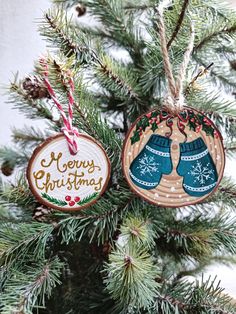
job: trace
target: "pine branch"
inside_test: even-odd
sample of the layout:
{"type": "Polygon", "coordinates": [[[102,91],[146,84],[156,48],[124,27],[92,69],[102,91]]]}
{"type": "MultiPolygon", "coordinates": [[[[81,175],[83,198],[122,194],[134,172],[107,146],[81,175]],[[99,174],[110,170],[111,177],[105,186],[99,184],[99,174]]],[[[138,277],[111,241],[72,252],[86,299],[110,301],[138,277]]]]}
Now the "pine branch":
{"type": "Polygon", "coordinates": [[[133,14],[129,15],[125,18],[124,14],[123,1],[121,0],[91,0],[93,1],[88,1],[88,5],[93,13],[93,15],[99,19],[105,28],[109,27],[110,33],[112,36],[120,46],[126,48],[129,52],[131,56],[137,60],[142,60],[142,56],[141,51],[144,47],[144,41],[139,37],[138,25],[134,25],[134,19],[133,14]]]}
{"type": "Polygon", "coordinates": [[[189,103],[194,103],[196,109],[200,110],[200,111],[205,113],[210,119],[212,119],[217,126],[221,131],[225,131],[230,137],[234,137],[235,135],[234,129],[236,113],[235,105],[235,101],[225,100],[220,93],[216,93],[212,92],[210,93],[206,90],[201,90],[203,91],[191,92],[187,97],[189,103]]]}
{"type": "MultiPolygon", "coordinates": [[[[67,19],[66,18],[63,22],[62,18],[62,16],[60,16],[60,11],[58,11],[58,12],[54,17],[53,14],[50,14],[51,12],[45,14],[45,19],[48,24],[49,28],[53,30],[57,36],[58,36],[57,41],[60,45],[64,47],[64,51],[65,55],[69,57],[73,54],[77,54],[77,52],[83,53],[87,53],[87,48],[82,46],[80,46],[74,42],[72,38],[70,38],[66,32],[57,24],[58,20],[63,23],[68,23],[67,19]]],[[[43,32],[43,36],[46,36],[45,26],[42,30],[43,32]]],[[[78,34],[71,33],[75,36],[78,34]]]]}
{"type": "Polygon", "coordinates": [[[219,59],[217,55],[211,53],[212,49],[211,50],[207,50],[204,54],[203,52],[197,54],[193,54],[193,60],[195,60],[199,66],[203,66],[206,68],[208,64],[208,63],[213,62],[214,64],[214,69],[211,70],[211,75],[209,79],[208,80],[208,86],[210,82],[211,84],[218,88],[223,88],[226,92],[233,92],[236,86],[236,81],[235,79],[231,69],[225,65],[222,68],[222,62],[225,62],[224,61],[228,63],[228,59],[224,56],[220,58],[220,63],[219,64],[219,59]]]}
{"type": "Polygon", "coordinates": [[[102,198],[94,205],[74,216],[70,216],[62,214],[55,215],[63,219],[59,223],[59,232],[62,236],[64,242],[68,243],[71,241],[81,240],[87,234],[91,242],[95,240],[101,245],[107,241],[113,241],[114,235],[118,228],[118,225],[127,212],[130,207],[130,204],[133,198],[126,192],[119,192],[113,191],[111,192],[107,192],[105,196],[108,196],[102,198]]]}
{"type": "Polygon", "coordinates": [[[113,130],[109,126],[106,122],[102,120],[98,108],[96,101],[79,83],[75,81],[76,90],[75,91],[75,97],[76,101],[74,115],[74,123],[82,130],[86,132],[101,143],[106,151],[112,164],[114,173],[120,168],[120,163],[119,163],[122,146],[121,140],[113,130]]]}
{"type": "Polygon", "coordinates": [[[150,308],[158,288],[158,285],[155,279],[158,274],[158,268],[153,263],[149,254],[144,250],[133,247],[123,247],[117,246],[116,250],[111,253],[109,257],[109,262],[105,264],[104,272],[106,273],[104,281],[105,282],[107,291],[111,294],[112,298],[117,302],[117,306],[121,312],[128,308],[144,309],[150,308]]]}
{"type": "Polygon", "coordinates": [[[231,140],[229,143],[228,141],[225,145],[226,153],[227,153],[227,157],[234,158],[236,151],[236,142],[234,141],[232,142],[231,140]]]}
{"type": "MultiPolygon", "coordinates": [[[[81,80],[79,76],[79,70],[73,68],[74,58],[71,57],[66,59],[62,57],[55,59],[48,55],[47,60],[49,67],[49,78],[52,85],[63,105],[63,103],[67,104],[68,99],[67,98],[68,92],[67,75],[68,77],[67,71],[72,72],[71,74],[75,83],[75,94],[74,96],[77,101],[73,106],[79,114],[79,118],[82,120],[81,127],[84,130],[94,138],[98,140],[101,140],[98,135],[100,133],[95,131],[93,125],[89,123],[88,115],[93,117],[96,115],[97,117],[99,113],[94,103],[90,105],[90,95],[87,90],[85,90],[81,84],[81,80]],[[86,108],[87,116],[82,110],[86,108]],[[87,110],[89,106],[91,109],[87,110]],[[81,106],[81,102],[83,103],[81,106]]],[[[36,67],[36,70],[41,76],[44,70],[39,63],[36,67]]],[[[64,111],[67,112],[68,110],[67,105],[65,105],[64,111]]],[[[104,130],[104,123],[102,127],[104,130]]]]}
{"type": "Polygon", "coordinates": [[[88,120],[80,107],[81,106],[77,103],[75,103],[74,106],[75,107],[77,112],[78,112],[79,116],[83,122],[83,126],[84,130],[86,130],[88,133],[89,134],[95,139],[99,140],[100,139],[97,134],[88,122],[88,120]]]}
{"type": "Polygon", "coordinates": [[[37,119],[42,118],[47,119],[58,127],[60,128],[61,126],[60,121],[54,119],[52,112],[50,109],[43,100],[35,100],[33,99],[28,95],[27,94],[22,87],[22,82],[20,81],[17,82],[17,77],[16,77],[14,82],[12,82],[9,88],[9,101],[7,102],[14,104],[14,107],[26,115],[27,118],[33,119],[37,119]]]}
{"type": "Polygon", "coordinates": [[[191,216],[185,218],[179,221],[172,222],[168,229],[164,233],[158,232],[159,238],[156,239],[157,246],[170,250],[175,258],[181,261],[181,257],[188,256],[188,255],[199,261],[205,258],[208,259],[215,252],[224,252],[224,254],[235,254],[236,250],[236,242],[235,238],[236,232],[235,223],[234,219],[231,219],[225,215],[220,215],[220,214],[213,217],[206,217],[196,216],[192,218],[191,216]]]}
{"type": "Polygon", "coordinates": [[[22,175],[21,177],[17,179],[15,184],[6,184],[1,183],[0,190],[0,199],[3,204],[8,205],[12,204],[17,206],[21,208],[31,209],[35,207],[37,203],[31,192],[25,179],[22,175]]]}
{"type": "Polygon", "coordinates": [[[137,10],[143,11],[154,7],[154,5],[152,4],[138,4],[140,5],[136,4],[132,5],[131,3],[130,5],[128,4],[124,6],[124,10],[132,10],[139,11],[137,10]]]}
{"type": "Polygon", "coordinates": [[[28,161],[28,155],[26,151],[20,152],[19,151],[9,147],[5,146],[4,146],[0,148],[0,160],[3,165],[3,163],[7,163],[7,165],[13,169],[17,166],[20,167],[24,166],[28,161]]]}
{"type": "Polygon", "coordinates": [[[37,261],[37,263],[33,263],[29,266],[25,266],[19,269],[15,268],[11,269],[11,276],[6,281],[4,285],[4,289],[1,295],[1,313],[5,314],[10,313],[18,313],[16,314],[26,313],[33,314],[33,309],[45,307],[45,303],[46,299],[50,297],[52,293],[53,288],[57,285],[61,284],[59,279],[63,265],[56,256],[53,260],[45,261],[37,261]]]}
{"type": "Polygon", "coordinates": [[[107,57],[107,56],[103,56],[101,60],[99,60],[99,66],[97,69],[97,77],[102,84],[103,85],[105,85],[108,89],[116,94],[122,99],[127,95],[132,100],[140,101],[139,97],[135,91],[133,86],[135,86],[136,82],[135,83],[135,78],[131,76],[129,79],[129,77],[131,73],[127,73],[123,67],[123,70],[119,64],[110,58],[107,57]],[[121,77],[124,76],[124,78],[121,77]]]}
{"type": "Polygon", "coordinates": [[[232,25],[231,27],[226,27],[217,31],[216,31],[211,34],[207,36],[198,43],[194,48],[195,52],[196,51],[201,49],[206,45],[213,39],[219,36],[221,36],[225,34],[231,34],[236,32],[236,25],[232,25]]]}
{"type": "MultiPolygon", "coordinates": [[[[224,86],[225,91],[229,91],[232,92],[234,91],[236,87],[236,83],[235,79],[230,72],[229,74],[228,72],[228,76],[226,73],[215,71],[211,71],[213,82],[215,81],[216,85],[215,83],[216,87],[218,85],[224,86]]],[[[203,62],[202,64],[204,64],[203,62]]]]}
{"type": "Polygon", "coordinates": [[[153,314],[157,312],[161,314],[170,314],[174,313],[178,314],[193,313],[203,314],[208,312],[216,314],[231,314],[235,313],[236,308],[233,304],[233,300],[228,296],[223,293],[224,289],[220,288],[219,283],[216,282],[216,278],[212,281],[210,276],[209,279],[205,281],[202,278],[202,281],[196,281],[196,283],[190,283],[186,281],[180,282],[172,287],[167,285],[163,290],[165,290],[157,298],[156,303],[151,312],[153,314]]]}
{"type": "Polygon", "coordinates": [[[3,262],[11,264],[24,262],[23,261],[22,257],[27,255],[32,257],[39,258],[45,258],[45,252],[47,241],[51,235],[54,228],[52,225],[50,225],[39,223],[32,222],[30,223],[2,223],[0,231],[0,250],[1,262],[3,262]]]}
{"type": "Polygon", "coordinates": [[[16,145],[17,143],[22,149],[31,148],[31,149],[35,146],[44,141],[52,134],[48,132],[43,132],[39,129],[37,127],[37,129],[32,126],[30,127],[26,126],[22,129],[13,128],[12,132],[13,134],[13,139],[16,145]]]}
{"type": "MultiPolygon", "coordinates": [[[[99,38],[109,40],[109,44],[110,46],[112,41],[115,46],[116,44],[116,42],[115,41],[109,33],[104,29],[103,29],[96,27],[92,27],[85,25],[75,25],[75,27],[79,29],[81,31],[86,34],[88,34],[89,37],[95,41],[99,38]]],[[[105,41],[104,44],[106,43],[105,41]]]]}
{"type": "MultiPolygon", "coordinates": [[[[80,68],[79,66],[75,67],[76,60],[74,54],[70,57],[65,57],[64,55],[60,54],[56,56],[52,56],[48,53],[45,61],[46,61],[48,68],[48,78],[54,90],[58,94],[58,98],[62,98],[66,103],[68,100],[68,96],[69,86],[68,81],[69,77],[73,78],[79,74],[80,68]]],[[[44,77],[45,79],[45,68],[44,63],[43,65],[40,59],[39,61],[35,63],[35,73],[40,76],[45,86],[44,77]]]]}
{"type": "MultiPolygon", "coordinates": [[[[225,177],[222,181],[217,191],[212,195],[208,201],[208,203],[213,203],[217,205],[218,207],[223,208],[229,210],[234,210],[234,209],[236,205],[236,197],[235,199],[236,193],[236,185],[234,181],[232,179],[225,177]]],[[[205,204],[202,205],[205,206],[205,204]]]]}
{"type": "Polygon", "coordinates": [[[60,10],[55,13],[51,12],[46,15],[46,21],[50,22],[47,26],[41,25],[41,31],[42,35],[46,37],[55,45],[59,46],[60,50],[66,54],[67,56],[71,56],[72,53],[75,54],[77,59],[82,63],[88,64],[93,66],[99,76],[100,79],[104,79],[107,86],[109,88],[116,93],[121,97],[124,93],[134,100],[139,101],[138,95],[133,89],[133,87],[117,72],[118,66],[114,67],[115,61],[112,62],[108,57],[100,56],[89,46],[87,37],[85,36],[88,34],[77,33],[73,28],[73,32],[71,31],[71,27],[68,20],[66,15],[64,15],[60,10]],[[71,44],[73,38],[78,41],[78,39],[80,44],[71,44]],[[81,54],[81,56],[76,54],[78,50],[81,54]],[[73,46],[75,48],[72,50],[73,46]],[[69,45],[67,48],[67,44],[69,45]]]}
{"type": "Polygon", "coordinates": [[[54,3],[57,5],[62,5],[66,7],[64,8],[69,8],[77,4],[78,2],[78,0],[53,0],[53,4],[54,3]]]}
{"type": "Polygon", "coordinates": [[[130,214],[123,222],[120,228],[121,233],[119,237],[126,245],[142,247],[147,249],[151,249],[154,245],[155,243],[154,239],[156,235],[153,229],[155,229],[154,228],[151,222],[148,217],[143,216],[145,215],[141,215],[135,214],[137,215],[133,216],[130,214]]]}
{"type": "Polygon", "coordinates": [[[178,20],[176,24],[176,26],[171,37],[169,41],[168,42],[167,47],[169,50],[173,42],[176,38],[181,28],[181,26],[183,22],[187,9],[187,8],[189,4],[189,0],[184,0],[183,6],[182,7],[181,12],[179,16],[178,20]]]}

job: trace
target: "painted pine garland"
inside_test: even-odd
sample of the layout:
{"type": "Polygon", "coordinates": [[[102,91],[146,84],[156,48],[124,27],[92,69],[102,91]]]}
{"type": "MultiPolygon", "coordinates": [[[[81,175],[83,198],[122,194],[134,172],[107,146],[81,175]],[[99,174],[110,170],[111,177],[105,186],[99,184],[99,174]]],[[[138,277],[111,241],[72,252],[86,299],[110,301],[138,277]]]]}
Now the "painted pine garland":
{"type": "Polygon", "coordinates": [[[52,203],[58,206],[66,206],[67,204],[67,202],[62,200],[60,200],[54,197],[52,197],[46,193],[42,193],[41,196],[45,199],[51,203],[52,203]]]}
{"type": "MultiPolygon", "coordinates": [[[[42,193],[41,195],[43,198],[51,203],[55,204],[55,205],[64,207],[64,206],[68,205],[68,202],[63,200],[58,199],[54,197],[52,197],[46,193],[42,193]]],[[[100,193],[94,193],[82,199],[75,203],[78,205],[83,206],[88,203],[89,203],[95,199],[96,199],[99,194],[100,193]]]]}

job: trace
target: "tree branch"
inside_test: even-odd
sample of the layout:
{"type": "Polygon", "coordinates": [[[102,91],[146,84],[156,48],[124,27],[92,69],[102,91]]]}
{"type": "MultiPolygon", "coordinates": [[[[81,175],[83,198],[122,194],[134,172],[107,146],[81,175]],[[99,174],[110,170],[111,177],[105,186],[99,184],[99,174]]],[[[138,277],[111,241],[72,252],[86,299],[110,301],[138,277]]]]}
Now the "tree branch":
{"type": "Polygon", "coordinates": [[[100,66],[100,70],[109,78],[118,86],[121,88],[122,88],[127,91],[127,93],[130,97],[131,98],[137,100],[135,101],[140,101],[137,94],[133,91],[131,86],[130,86],[123,80],[114,73],[113,72],[107,65],[103,63],[99,60],[97,60],[100,66]]]}
{"type": "Polygon", "coordinates": [[[233,190],[229,188],[219,187],[219,191],[223,193],[225,193],[231,197],[236,197],[236,192],[232,191],[233,190]]]}
{"type": "Polygon", "coordinates": [[[212,39],[217,36],[224,34],[236,32],[236,25],[234,25],[232,26],[213,33],[204,38],[198,45],[194,47],[194,49],[195,51],[199,49],[200,49],[212,39]]]}
{"type": "Polygon", "coordinates": [[[68,48],[68,55],[70,55],[72,53],[76,54],[77,51],[82,52],[87,51],[87,49],[76,44],[63,32],[61,28],[60,29],[52,18],[47,12],[45,15],[46,20],[52,29],[61,37],[68,48]]]}
{"type": "MultiPolygon", "coordinates": [[[[66,45],[67,49],[66,50],[68,57],[72,54],[77,54],[78,52],[87,54],[92,62],[99,66],[99,70],[103,73],[104,73],[106,77],[113,81],[119,88],[119,89],[123,88],[130,97],[131,98],[140,101],[137,94],[134,92],[131,86],[111,70],[108,65],[100,59],[96,52],[85,45],[81,46],[73,42],[72,40],[55,21],[56,21],[56,17],[54,18],[46,14],[45,16],[46,20],[49,25],[62,40],[62,43],[66,45]]],[[[85,59],[87,58],[83,58],[83,63],[90,63],[85,59]]]]}
{"type": "Polygon", "coordinates": [[[189,3],[189,0],[185,0],[183,4],[182,9],[180,14],[174,31],[171,38],[170,39],[167,45],[168,50],[171,46],[171,45],[177,36],[178,34],[184,19],[185,14],[189,3]]]}
{"type": "Polygon", "coordinates": [[[151,8],[153,8],[153,5],[136,5],[138,6],[132,5],[127,5],[123,7],[125,8],[123,9],[128,10],[145,10],[151,8]]]}
{"type": "MultiPolygon", "coordinates": [[[[83,212],[82,214],[82,212],[75,216],[73,216],[73,218],[78,219],[85,218],[90,219],[101,220],[106,218],[118,212],[125,210],[129,205],[134,198],[133,195],[130,197],[122,204],[115,209],[112,209],[103,213],[104,214],[86,214],[83,212]]],[[[57,228],[59,226],[58,224],[57,228]]],[[[71,218],[70,216],[69,219],[71,218]]]]}
{"type": "Polygon", "coordinates": [[[175,298],[174,298],[171,296],[166,295],[164,296],[160,296],[160,300],[166,302],[170,303],[172,306],[176,307],[180,310],[187,310],[189,314],[191,310],[191,313],[195,311],[196,309],[199,310],[199,306],[202,309],[210,310],[214,310],[216,314],[233,314],[233,312],[230,312],[219,307],[211,304],[204,303],[196,304],[198,305],[184,303],[175,298]]]}

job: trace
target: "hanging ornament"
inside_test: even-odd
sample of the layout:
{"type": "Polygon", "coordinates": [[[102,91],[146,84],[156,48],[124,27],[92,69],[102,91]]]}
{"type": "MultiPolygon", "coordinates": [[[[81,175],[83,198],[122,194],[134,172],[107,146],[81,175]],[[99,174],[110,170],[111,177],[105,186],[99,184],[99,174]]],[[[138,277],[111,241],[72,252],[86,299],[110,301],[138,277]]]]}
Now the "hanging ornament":
{"type": "Polygon", "coordinates": [[[160,24],[159,22],[160,41],[163,57],[163,61],[168,84],[169,92],[164,100],[163,109],[154,110],[138,118],[130,130],[126,138],[123,149],[123,171],[128,183],[134,192],[146,200],[156,205],[168,207],[178,207],[195,204],[201,202],[212,193],[216,190],[223,176],[225,161],[225,154],[221,134],[212,121],[202,113],[192,108],[186,107],[183,95],[183,82],[187,67],[193,47],[194,39],[194,33],[192,28],[191,39],[182,64],[176,82],[173,76],[167,48],[163,15],[163,4],[165,1],[159,7],[160,24]]]}
{"type": "Polygon", "coordinates": [[[40,61],[45,66],[45,76],[44,81],[46,86],[52,99],[57,106],[61,114],[64,124],[63,132],[55,136],[48,139],[36,148],[29,162],[27,169],[27,177],[31,191],[40,203],[48,207],[60,210],[79,210],[89,206],[97,201],[97,200],[105,190],[109,180],[110,174],[110,162],[102,146],[91,137],[87,135],[79,133],[77,129],[72,126],[72,119],[73,113],[72,109],[74,101],[73,96],[73,92],[74,88],[72,79],[69,77],[69,87],[68,97],[69,101],[68,116],[67,117],[50,84],[48,78],[48,69],[44,59],[40,61]]]}
{"type": "Polygon", "coordinates": [[[110,169],[109,161],[103,148],[92,138],[84,134],[79,134],[78,139],[78,151],[76,155],[72,155],[69,150],[67,142],[64,134],[60,134],[48,139],[35,150],[29,162],[27,170],[27,176],[31,190],[40,203],[52,208],[63,210],[78,210],[93,204],[104,191],[108,182],[110,169]]]}
{"type": "Polygon", "coordinates": [[[213,122],[202,113],[190,108],[185,108],[176,116],[166,111],[154,110],[140,117],[131,128],[126,138],[123,150],[123,168],[125,176],[132,190],[145,199],[157,205],[173,207],[178,207],[192,204],[200,202],[216,189],[223,175],[225,162],[224,149],[221,136],[213,122]]]}

